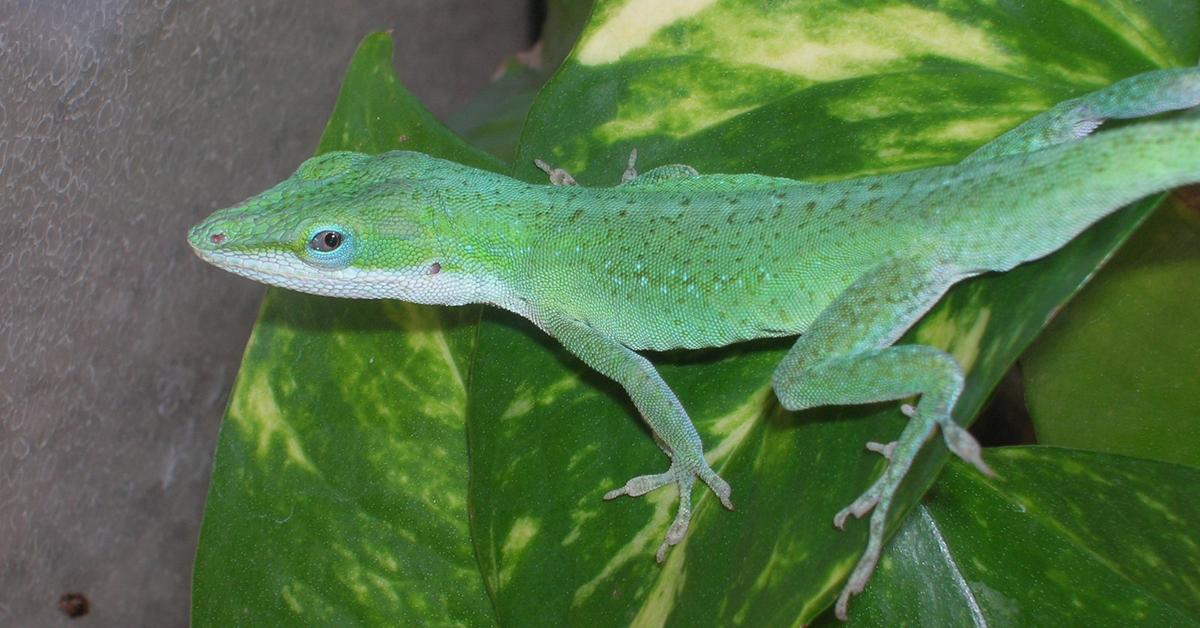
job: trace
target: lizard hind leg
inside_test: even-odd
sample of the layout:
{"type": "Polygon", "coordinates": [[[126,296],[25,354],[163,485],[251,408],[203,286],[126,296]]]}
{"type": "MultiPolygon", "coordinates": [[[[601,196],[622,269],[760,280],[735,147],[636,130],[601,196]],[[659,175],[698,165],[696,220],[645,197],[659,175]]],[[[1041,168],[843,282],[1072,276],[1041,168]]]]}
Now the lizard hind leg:
{"type": "Polygon", "coordinates": [[[888,444],[868,443],[867,448],[883,455],[888,460],[884,472],[868,489],[833,517],[834,526],[842,530],[850,516],[862,518],[870,513],[868,544],[846,583],[837,601],[836,614],[841,619],[847,618],[849,599],[862,591],[870,578],[882,553],[892,502],[920,451],[935,432],[941,427],[946,445],[957,455],[973,463],[982,471],[990,475],[991,471],[983,461],[978,444],[971,435],[952,421],[951,410],[962,388],[963,376],[952,356],[936,348],[922,345],[903,345],[865,352],[811,364],[803,373],[804,387],[812,386],[813,395],[801,390],[781,396],[785,407],[792,409],[837,403],[842,404],[871,402],[921,393],[921,400],[898,439],[888,444]]]}
{"type": "Polygon", "coordinates": [[[910,419],[897,441],[884,445],[869,443],[867,448],[883,454],[888,462],[882,475],[862,494],[834,517],[834,525],[841,529],[851,515],[859,519],[870,513],[868,544],[837,600],[836,615],[845,620],[850,597],[861,592],[875,569],[884,547],[891,503],[923,445],[940,428],[948,448],[986,473],[990,473],[972,436],[954,422],[951,412],[964,386],[964,373],[952,355],[928,345],[891,345],[897,338],[925,313],[961,275],[922,260],[898,258],[878,265],[850,286],[821,313],[780,364],[774,376],[774,387],[782,404],[791,411],[825,405],[871,403],[921,395],[917,407],[903,407],[910,419]]]}

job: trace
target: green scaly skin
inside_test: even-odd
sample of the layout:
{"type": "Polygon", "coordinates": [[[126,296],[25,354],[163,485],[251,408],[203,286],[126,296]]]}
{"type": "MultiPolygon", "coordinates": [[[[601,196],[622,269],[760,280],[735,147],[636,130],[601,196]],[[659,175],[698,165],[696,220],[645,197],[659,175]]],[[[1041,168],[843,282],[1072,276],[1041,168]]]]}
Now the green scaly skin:
{"type": "Polygon", "coordinates": [[[712,347],[765,336],[801,336],[775,372],[773,385],[783,405],[792,410],[832,404],[858,404],[921,396],[917,407],[903,406],[911,421],[895,443],[867,445],[891,460],[885,472],[862,496],[834,517],[836,526],[872,511],[868,546],[837,601],[837,615],[845,619],[849,597],[862,591],[881,554],[889,505],[919,450],[938,428],[952,452],[990,474],[975,440],[950,418],[965,375],[952,356],[932,346],[892,344],[956,282],[981,273],[1007,270],[1055,251],[1096,221],[1140,197],[1200,180],[1200,120],[1145,123],[1085,138],[1105,119],[1139,117],[1200,104],[1200,68],[1148,72],[1055,107],[995,140],[958,165],[822,184],[756,175],[700,175],[686,165],[663,166],[637,177],[632,160],[622,184],[612,188],[579,188],[567,173],[547,167],[554,185],[535,185],[412,152],[323,154],[304,163],[291,178],[233,208],[218,211],[190,231],[189,243],[205,261],[264,283],[327,296],[398,299],[430,304],[490,303],[527,317],[591,367],[623,385],[672,462],[665,473],[634,478],[604,497],[637,496],[671,483],[680,487],[680,506],[656,558],[683,539],[691,517],[691,490],[698,477],[731,509],[730,488],[707,464],[699,436],[678,399],[638,350],[712,347]]]}

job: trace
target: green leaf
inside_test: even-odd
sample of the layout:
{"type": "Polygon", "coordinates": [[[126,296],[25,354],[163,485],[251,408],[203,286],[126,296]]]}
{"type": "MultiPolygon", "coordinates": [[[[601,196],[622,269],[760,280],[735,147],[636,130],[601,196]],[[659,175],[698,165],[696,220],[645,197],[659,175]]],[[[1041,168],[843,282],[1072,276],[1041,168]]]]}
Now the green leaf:
{"type": "Polygon", "coordinates": [[[506,163],[469,145],[439,122],[401,83],[392,66],[393,44],[389,33],[376,33],[364,39],[351,62],[332,116],[318,145],[317,154],[338,150],[349,150],[374,154],[391,150],[414,150],[483,169],[498,171],[506,169],[506,163]]]}
{"type": "Polygon", "coordinates": [[[944,624],[949,625],[1200,625],[1200,546],[1195,541],[1195,530],[1200,529],[1200,469],[1075,450],[1035,447],[991,450],[989,459],[999,477],[987,479],[960,462],[952,462],[921,506],[917,507],[896,535],[875,579],[853,610],[852,625],[944,624]],[[941,617],[941,622],[921,621],[941,617]]]}
{"type": "Polygon", "coordinates": [[[447,120],[447,125],[474,145],[509,163],[514,158],[525,118],[538,90],[548,77],[545,72],[529,66],[515,58],[507,61],[502,74],[472,98],[466,105],[447,120]]]}
{"type": "MultiPolygon", "coordinates": [[[[515,624],[808,623],[829,604],[865,543],[865,524],[854,521],[840,534],[830,525],[833,514],[868,486],[883,464],[861,448],[866,440],[889,440],[904,424],[894,404],[790,413],[780,411],[767,384],[787,340],[652,357],[691,412],[717,468],[733,486],[738,512],[725,512],[699,490],[692,532],[660,568],[652,557],[676,504],[670,491],[604,504],[602,492],[635,475],[667,468],[621,390],[583,367],[527,322],[489,309],[481,326],[476,308],[450,309],[324,299],[271,290],[251,341],[222,431],[196,566],[193,617],[197,624],[515,624]]],[[[599,2],[577,46],[534,102],[512,172],[531,181],[545,181],[531,159],[541,157],[572,170],[584,184],[609,185],[618,179],[630,147],[642,151],[641,169],[680,160],[710,172],[752,171],[808,178],[832,178],[952,162],[1007,128],[1061,100],[1154,67],[1192,63],[1200,52],[1200,24],[1195,3],[1118,3],[1097,7],[1049,3],[1017,9],[960,3],[943,9],[889,2],[626,1],[599,2]]],[[[958,287],[908,338],[949,347],[972,372],[956,418],[969,423],[997,379],[1058,307],[1149,211],[1145,203],[1106,220],[1051,259],[958,287]]],[[[390,71],[390,41],[376,34],[356,54],[321,149],[418,150],[493,169],[503,166],[443,130],[400,86],[390,71]]],[[[936,443],[919,462],[893,513],[896,523],[932,482],[946,455],[936,443]]]]}
{"type": "Polygon", "coordinates": [[[544,52],[548,66],[557,67],[570,52],[586,24],[595,4],[592,0],[548,0],[546,22],[543,28],[541,41],[544,45],[544,52]]]}
{"type": "MultiPolygon", "coordinates": [[[[323,624],[328,625],[392,625],[397,617],[418,617],[431,624],[491,625],[491,604],[479,575],[468,530],[468,456],[462,432],[466,414],[468,369],[479,308],[434,308],[396,302],[333,300],[271,288],[247,349],[220,436],[193,579],[193,624],[200,626],[323,624]]],[[[400,84],[392,71],[392,41],[385,33],[366,37],[352,61],[336,109],[320,145],[320,151],[352,149],[371,153],[403,147],[492,168],[497,161],[471,148],[438,124],[400,84]]]]}
{"type": "MultiPolygon", "coordinates": [[[[865,489],[883,467],[880,458],[863,452],[863,443],[893,439],[904,423],[894,404],[788,414],[779,410],[768,389],[770,374],[789,342],[766,342],[698,353],[651,356],[698,425],[717,470],[733,485],[738,512],[727,513],[701,490],[690,535],[661,568],[651,559],[672,514],[676,497],[670,492],[604,504],[599,495],[634,475],[662,471],[667,463],[644,432],[621,391],[587,371],[525,322],[486,310],[471,391],[472,496],[476,550],[501,623],[523,623],[535,607],[546,617],[607,624],[807,623],[830,602],[865,544],[865,522],[835,532],[831,516],[865,489]]],[[[526,125],[514,173],[533,182],[544,178],[530,163],[537,156],[569,169],[585,185],[613,184],[631,147],[639,149],[643,169],[672,162],[686,162],[706,172],[749,171],[806,178],[833,178],[952,162],[1011,126],[1052,104],[1157,65],[1184,65],[1196,59],[1198,30],[1172,40],[1180,13],[1195,17],[1195,7],[1123,8],[1125,19],[1103,9],[1042,5],[1025,13],[1004,14],[982,6],[946,11],[895,4],[717,2],[669,13],[647,3],[600,2],[573,53],[538,97],[526,125]]],[[[969,424],[998,379],[1051,315],[1145,216],[1152,202],[1108,219],[1051,259],[999,276],[982,277],[958,288],[907,337],[949,348],[972,372],[955,416],[969,424]]],[[[919,461],[893,515],[897,522],[931,482],[946,456],[939,442],[919,461]]]]}
{"type": "Polygon", "coordinates": [[[1200,466],[1200,395],[1195,394],[1196,374],[1200,372],[1200,350],[1195,321],[1200,305],[1200,204],[1190,206],[1174,199],[1159,210],[1082,293],[1063,310],[1022,360],[1026,397],[1040,443],[1110,452],[1200,466]]]}
{"type": "Polygon", "coordinates": [[[592,4],[590,0],[550,0],[541,40],[531,49],[517,54],[507,59],[500,75],[472,97],[471,101],[447,120],[447,125],[472,144],[508,162],[512,161],[515,156],[525,118],[538,91],[569,51],[589,15],[592,4]]]}

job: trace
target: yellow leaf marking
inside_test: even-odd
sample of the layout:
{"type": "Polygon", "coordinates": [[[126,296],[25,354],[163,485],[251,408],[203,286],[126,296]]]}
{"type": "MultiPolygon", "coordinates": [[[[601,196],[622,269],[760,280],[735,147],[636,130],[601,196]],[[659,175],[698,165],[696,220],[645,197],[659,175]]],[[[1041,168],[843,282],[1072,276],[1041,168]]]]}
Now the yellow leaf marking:
{"type": "Polygon", "coordinates": [[[717,419],[713,424],[712,433],[722,436],[721,440],[710,446],[706,453],[706,459],[711,465],[727,456],[743,441],[755,424],[755,420],[762,415],[766,404],[773,392],[771,386],[767,384],[749,396],[744,403],[724,416],[717,419]]]}
{"type": "Polygon", "coordinates": [[[452,353],[443,330],[436,310],[429,306],[421,306],[412,304],[388,302],[385,306],[385,311],[389,319],[405,330],[405,339],[414,352],[428,351],[441,358],[457,389],[465,392],[465,382],[452,353]]]}
{"type": "MultiPolygon", "coordinates": [[[[970,328],[965,330],[959,323],[957,315],[962,315],[963,311],[951,311],[953,308],[942,308],[932,317],[923,322],[916,334],[918,343],[944,348],[952,354],[965,371],[969,372],[979,357],[980,342],[990,320],[991,310],[986,307],[980,307],[977,312],[970,328]]],[[[976,311],[971,307],[967,307],[967,312],[976,311]]]]}
{"type": "Polygon", "coordinates": [[[520,517],[514,523],[508,533],[502,546],[501,553],[504,566],[500,571],[499,578],[499,584],[502,589],[510,580],[513,572],[517,565],[524,550],[539,531],[540,527],[538,521],[530,517],[520,517]]]}
{"type": "Polygon", "coordinates": [[[253,375],[248,385],[235,396],[238,404],[230,416],[248,431],[257,435],[257,455],[261,458],[265,458],[269,455],[271,442],[276,439],[280,440],[284,446],[289,461],[308,471],[317,471],[304,452],[300,439],[294,429],[283,417],[282,412],[277,403],[266,370],[261,370],[253,375]]]}
{"type": "MultiPolygon", "coordinates": [[[[651,545],[657,547],[666,531],[666,525],[678,504],[678,489],[673,486],[660,489],[638,499],[647,499],[655,505],[654,513],[648,522],[628,543],[613,554],[609,561],[594,578],[577,589],[573,597],[576,606],[588,599],[605,579],[630,560],[651,560],[648,550],[651,545]]],[[[724,437],[707,451],[706,458],[710,464],[727,456],[743,441],[755,424],[771,392],[769,384],[750,395],[743,404],[714,421],[712,432],[724,437]]],[[[674,598],[684,581],[683,562],[688,541],[692,535],[690,531],[681,543],[671,549],[663,573],[657,579],[658,584],[632,625],[660,625],[672,607],[674,598]],[[668,575],[673,568],[676,573],[668,575]]],[[[694,504],[693,523],[701,506],[707,501],[714,501],[706,489],[694,504]]],[[[578,537],[579,526],[593,515],[576,519],[576,527],[566,538],[572,541],[578,537]]]]}
{"type": "MultiPolygon", "coordinates": [[[[590,599],[600,584],[631,560],[654,560],[648,549],[652,546],[657,548],[673,515],[674,507],[678,504],[679,494],[677,488],[672,485],[652,492],[637,499],[646,500],[654,506],[653,514],[642,528],[625,545],[613,552],[609,560],[596,574],[593,578],[579,587],[573,595],[573,605],[578,606],[590,599]]],[[[672,553],[677,553],[679,549],[678,545],[672,553]]]]}
{"type": "Polygon", "coordinates": [[[572,374],[563,377],[540,390],[541,396],[536,398],[527,388],[523,387],[518,390],[518,394],[501,415],[501,421],[525,415],[537,407],[555,404],[566,393],[579,385],[579,376],[572,374]]]}
{"type": "Polygon", "coordinates": [[[604,22],[587,35],[579,48],[576,58],[581,64],[594,65],[614,62],[632,50],[645,46],[658,31],[667,26],[696,14],[715,3],[717,0],[628,0],[604,22]]]}
{"type": "Polygon", "coordinates": [[[721,39],[738,44],[716,48],[713,54],[730,62],[750,63],[780,70],[814,81],[831,81],[877,73],[895,62],[904,62],[924,56],[937,56],[995,68],[1005,67],[1013,63],[1013,58],[988,30],[957,20],[942,12],[913,6],[891,6],[875,9],[825,11],[821,6],[807,5],[803,15],[781,16],[776,13],[746,12],[742,6],[727,6],[728,15],[712,15],[714,20],[721,19],[721,39]]]}
{"type": "Polygon", "coordinates": [[[728,108],[701,91],[696,91],[689,95],[643,113],[639,112],[619,117],[598,127],[594,133],[598,138],[607,142],[616,142],[623,138],[657,134],[677,138],[683,138],[737,116],[756,107],[728,108]]]}
{"type": "Polygon", "coordinates": [[[655,582],[655,586],[646,597],[638,613],[629,624],[634,628],[664,626],[670,614],[676,606],[676,599],[686,584],[687,574],[684,568],[687,547],[691,534],[685,536],[683,541],[672,549],[655,582]]]}
{"type": "Polygon", "coordinates": [[[1156,65],[1166,67],[1177,65],[1179,60],[1170,55],[1170,45],[1160,37],[1162,31],[1146,18],[1146,10],[1138,5],[1143,4],[1142,0],[1136,0],[1132,2],[1108,2],[1100,3],[1093,0],[1066,0],[1065,4],[1088,14],[1124,39],[1126,43],[1137,50],[1156,65]]]}

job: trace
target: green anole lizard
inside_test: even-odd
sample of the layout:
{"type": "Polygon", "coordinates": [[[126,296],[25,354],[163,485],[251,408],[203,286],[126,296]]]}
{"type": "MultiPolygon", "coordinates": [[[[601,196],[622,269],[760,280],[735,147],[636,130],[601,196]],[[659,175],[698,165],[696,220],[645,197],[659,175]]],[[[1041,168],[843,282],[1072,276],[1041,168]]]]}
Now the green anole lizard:
{"type": "Polygon", "coordinates": [[[951,411],[963,387],[964,373],[952,356],[932,346],[892,344],[958,281],[986,272],[1001,272],[1056,251],[1094,222],[1140,197],[1200,180],[1200,120],[1144,123],[1088,137],[1105,119],[1138,117],[1200,105],[1200,68],[1148,72],[1056,106],[991,142],[959,164],[905,173],[817,184],[751,174],[701,175],[687,165],[662,166],[637,176],[632,158],[621,184],[611,188],[579,188],[568,173],[539,162],[552,184],[536,185],[412,152],[322,154],[305,162],[291,178],[237,206],[218,211],[190,231],[189,242],[204,261],[268,284],[321,295],[452,305],[487,303],[516,312],[533,322],[588,365],[624,387],[671,461],[667,472],[635,477],[603,497],[637,496],[674,483],[681,501],[656,558],[683,539],[690,523],[692,487],[699,477],[729,509],[731,488],[706,462],[700,438],[679,400],[638,350],[712,347],[760,337],[800,335],[772,378],[779,401],[791,411],[831,404],[857,404],[920,397],[916,406],[902,406],[910,420],[896,442],[867,446],[889,458],[885,472],[863,495],[833,517],[836,526],[871,513],[868,545],[836,602],[837,615],[845,620],[849,598],[862,591],[881,554],[890,503],[918,452],[937,429],[953,453],[990,475],[975,438],[952,420],[951,411]]]}

